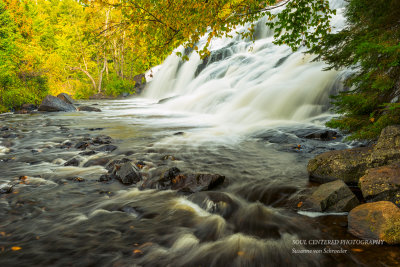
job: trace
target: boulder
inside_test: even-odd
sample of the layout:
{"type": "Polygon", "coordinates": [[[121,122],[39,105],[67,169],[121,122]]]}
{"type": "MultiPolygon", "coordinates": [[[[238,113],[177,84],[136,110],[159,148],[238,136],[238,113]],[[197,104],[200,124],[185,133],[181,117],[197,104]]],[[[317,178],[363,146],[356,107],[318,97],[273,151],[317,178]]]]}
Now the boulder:
{"type": "Polygon", "coordinates": [[[95,149],[96,151],[105,152],[111,152],[117,149],[119,147],[112,145],[103,145],[105,146],[98,147],[95,149]]]}
{"type": "Polygon", "coordinates": [[[59,93],[61,94],[57,95],[57,99],[58,98],[65,102],[70,104],[74,104],[74,101],[71,96],[65,93],[59,93]]]}
{"type": "Polygon", "coordinates": [[[43,100],[38,109],[38,111],[55,112],[61,111],[66,112],[71,112],[76,111],[76,109],[72,104],[65,102],[62,100],[56,97],[49,95],[43,99],[43,100]]]}
{"type": "Polygon", "coordinates": [[[8,194],[12,192],[13,190],[13,185],[9,184],[0,184],[0,194],[8,194]]]}
{"type": "Polygon", "coordinates": [[[141,189],[154,189],[169,190],[167,189],[175,190],[183,192],[192,193],[203,191],[210,190],[214,188],[219,185],[223,184],[225,177],[217,174],[185,174],[181,172],[177,167],[173,167],[161,174],[161,177],[157,178],[151,178],[144,181],[141,185],[141,189]]]}
{"type": "Polygon", "coordinates": [[[135,165],[130,162],[127,162],[123,164],[116,170],[115,175],[116,179],[117,179],[122,183],[126,185],[136,184],[137,182],[141,181],[142,176],[141,175],[139,170],[135,165]]]}
{"type": "Polygon", "coordinates": [[[89,106],[80,106],[79,108],[78,106],[78,111],[82,111],[93,112],[100,112],[102,111],[98,108],[89,106]]]}
{"type": "Polygon", "coordinates": [[[209,192],[200,192],[192,194],[188,198],[191,202],[195,203],[203,209],[210,213],[218,214],[225,218],[229,218],[239,207],[239,203],[233,200],[227,193],[219,192],[207,191],[209,192]]]}
{"type": "Polygon", "coordinates": [[[78,142],[75,146],[76,149],[79,149],[84,150],[92,144],[90,141],[82,141],[78,142]]]}
{"type": "Polygon", "coordinates": [[[363,239],[382,240],[389,244],[400,244],[400,208],[399,208],[391,202],[387,201],[381,201],[377,202],[364,204],[357,207],[350,212],[348,216],[348,231],[359,238],[363,239]]]}
{"type": "Polygon", "coordinates": [[[103,135],[99,135],[94,138],[93,138],[92,142],[97,145],[106,144],[110,144],[112,142],[112,138],[109,136],[103,135]]]}
{"type": "Polygon", "coordinates": [[[27,114],[32,113],[36,108],[37,110],[37,106],[36,106],[32,104],[23,104],[20,109],[14,112],[14,114],[27,114]]]}
{"type": "Polygon", "coordinates": [[[343,180],[346,184],[358,184],[359,178],[364,175],[368,167],[368,160],[371,153],[371,148],[367,147],[361,147],[363,148],[358,148],[343,150],[332,151],[326,152],[317,156],[313,159],[309,161],[307,168],[310,176],[310,180],[315,182],[324,183],[339,179],[343,180]]]}
{"type": "Polygon", "coordinates": [[[345,183],[341,180],[337,180],[335,181],[320,185],[314,193],[309,197],[305,200],[301,208],[303,210],[321,212],[325,211],[338,212],[347,212],[356,207],[359,203],[358,199],[345,183]]]}
{"type": "Polygon", "coordinates": [[[338,133],[334,131],[330,130],[321,130],[312,133],[305,136],[306,139],[317,139],[323,141],[328,141],[336,139],[338,137],[338,133]]]}
{"type": "Polygon", "coordinates": [[[79,166],[80,162],[77,158],[73,158],[64,163],[64,166],[79,166]]]}
{"type": "Polygon", "coordinates": [[[365,175],[361,177],[359,182],[359,186],[362,192],[364,198],[368,201],[376,201],[385,200],[390,201],[400,206],[400,163],[385,166],[369,169],[365,175]]]}
{"type": "Polygon", "coordinates": [[[400,161],[400,125],[393,125],[387,127],[383,129],[377,143],[374,147],[371,154],[370,159],[369,158],[371,167],[376,167],[385,165],[400,161]]]}
{"type": "Polygon", "coordinates": [[[180,191],[184,192],[193,193],[203,191],[210,190],[223,183],[226,177],[216,174],[181,174],[172,179],[171,189],[180,191]]]}
{"type": "Polygon", "coordinates": [[[106,165],[106,170],[110,173],[115,173],[118,168],[120,168],[120,165],[129,162],[131,162],[131,160],[127,158],[123,158],[121,159],[113,160],[106,165]]]}
{"type": "Polygon", "coordinates": [[[101,166],[105,166],[110,160],[111,159],[107,157],[105,158],[98,158],[89,160],[82,166],[84,167],[97,166],[95,165],[101,166]]]}

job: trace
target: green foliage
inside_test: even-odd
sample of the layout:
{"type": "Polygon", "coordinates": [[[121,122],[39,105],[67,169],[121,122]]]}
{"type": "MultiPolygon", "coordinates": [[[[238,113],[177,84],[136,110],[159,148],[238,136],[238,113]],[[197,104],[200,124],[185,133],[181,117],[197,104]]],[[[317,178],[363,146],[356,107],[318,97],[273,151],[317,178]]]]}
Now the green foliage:
{"type": "Polygon", "coordinates": [[[127,79],[122,79],[116,75],[111,75],[106,82],[105,86],[104,87],[104,91],[106,95],[115,97],[120,95],[123,93],[128,93],[130,94],[135,93],[134,87],[135,83],[134,81],[126,80],[127,79]]]}
{"type": "Polygon", "coordinates": [[[388,125],[400,123],[399,117],[400,109],[399,101],[400,91],[400,28],[398,22],[400,15],[400,0],[350,0],[345,14],[349,24],[347,28],[338,33],[325,36],[319,46],[312,48],[310,52],[318,54],[318,60],[323,60],[330,65],[328,69],[335,69],[348,68],[352,69],[352,74],[347,78],[346,83],[348,90],[335,97],[333,102],[336,111],[343,115],[329,122],[327,126],[339,128],[352,133],[350,138],[357,139],[372,139],[377,137],[382,129],[388,125]]]}

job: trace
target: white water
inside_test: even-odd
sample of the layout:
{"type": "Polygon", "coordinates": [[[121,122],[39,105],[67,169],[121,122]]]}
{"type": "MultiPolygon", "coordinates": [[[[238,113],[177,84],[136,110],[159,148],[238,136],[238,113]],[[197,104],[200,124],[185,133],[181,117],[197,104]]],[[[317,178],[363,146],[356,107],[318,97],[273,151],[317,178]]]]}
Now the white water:
{"type": "MultiPolygon", "coordinates": [[[[273,44],[272,31],[265,26],[265,21],[261,20],[256,27],[256,41],[242,40],[237,35],[232,39],[221,39],[213,40],[211,47],[211,60],[219,57],[218,61],[208,63],[206,67],[196,76],[196,71],[202,62],[196,52],[189,54],[190,60],[184,63],[173,53],[157,70],[155,77],[145,91],[144,97],[157,100],[174,97],[157,107],[163,114],[171,112],[189,115],[193,123],[205,124],[214,126],[213,134],[249,133],[266,127],[287,124],[299,124],[320,123],[329,117],[329,95],[341,89],[341,78],[344,74],[333,71],[321,71],[326,65],[320,62],[311,62],[314,56],[304,54],[304,48],[294,53],[287,46],[277,46],[273,44]]],[[[335,30],[343,28],[344,24],[342,13],[343,0],[334,0],[330,2],[334,8],[338,8],[337,15],[331,20],[335,30]]],[[[183,48],[179,48],[179,52],[183,52],[183,48]]]]}

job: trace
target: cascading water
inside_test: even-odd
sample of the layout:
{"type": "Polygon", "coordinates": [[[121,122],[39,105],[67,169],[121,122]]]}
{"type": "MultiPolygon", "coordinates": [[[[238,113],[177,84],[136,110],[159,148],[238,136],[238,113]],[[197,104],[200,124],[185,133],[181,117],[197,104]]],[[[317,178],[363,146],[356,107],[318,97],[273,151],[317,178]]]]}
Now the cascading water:
{"type": "MultiPolygon", "coordinates": [[[[328,247],[293,243],[297,241],[313,240],[354,239],[346,230],[346,216],[331,215],[312,218],[297,213],[297,204],[308,192],[307,161],[318,153],[335,148],[347,148],[349,144],[341,142],[339,137],[330,141],[310,140],[304,137],[323,127],[322,122],[332,115],[328,111],[328,94],[340,89],[342,73],[322,71],[323,63],[310,62],[313,57],[272,44],[272,33],[261,20],[257,25],[255,43],[238,38],[217,40],[212,43],[212,55],[205,61],[201,61],[196,53],[190,53],[190,61],[183,63],[172,54],[159,69],[144,96],[123,100],[84,101],[77,104],[96,105],[102,112],[55,113],[23,115],[7,114],[0,116],[0,266],[277,266],[339,266],[379,265],[394,266],[397,247],[363,247],[363,253],[356,247],[349,246],[346,254],[324,253],[296,253],[304,249],[323,249],[328,247]],[[169,190],[139,190],[146,181],[162,181],[166,173],[177,168],[187,174],[218,174],[226,177],[224,184],[212,190],[190,194],[169,190]],[[108,170],[103,166],[116,159],[133,163],[141,167],[142,181],[126,186],[115,179],[103,179],[108,170]],[[107,145],[99,147],[89,140],[105,141],[107,145]]],[[[338,29],[344,25],[340,9],[333,23],[338,29]]],[[[343,1],[332,1],[333,7],[341,8],[343,1]]]]}
{"type": "MultiPolygon", "coordinates": [[[[314,56],[304,54],[305,48],[293,53],[289,47],[273,45],[273,32],[265,26],[265,19],[257,23],[255,35],[256,41],[242,40],[239,35],[231,39],[213,40],[211,47],[211,55],[202,62],[196,52],[189,54],[190,60],[184,63],[174,53],[168,58],[145,91],[144,97],[156,99],[171,98],[159,108],[172,111],[208,115],[202,119],[229,133],[236,132],[250,132],[271,125],[278,125],[283,123],[300,122],[305,123],[327,112],[329,105],[329,95],[335,93],[341,89],[341,81],[343,74],[335,71],[322,71],[325,66],[323,62],[311,62],[314,56]]],[[[339,9],[332,22],[336,29],[343,28],[344,22],[342,14],[343,1],[332,1],[332,6],[339,9]]],[[[179,52],[183,52],[183,48],[179,48],[179,52]]]]}

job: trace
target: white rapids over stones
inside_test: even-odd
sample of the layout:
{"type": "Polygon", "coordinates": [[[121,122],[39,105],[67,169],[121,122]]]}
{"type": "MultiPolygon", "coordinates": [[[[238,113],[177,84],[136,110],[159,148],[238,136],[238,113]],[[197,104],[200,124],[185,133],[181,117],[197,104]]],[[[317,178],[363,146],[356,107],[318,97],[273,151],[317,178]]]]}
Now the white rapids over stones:
{"type": "MultiPolygon", "coordinates": [[[[333,115],[329,113],[329,95],[342,89],[341,85],[345,72],[323,71],[326,66],[323,62],[312,62],[315,56],[304,54],[305,49],[301,48],[296,53],[286,46],[277,46],[273,44],[273,32],[265,26],[265,20],[261,20],[256,27],[256,41],[243,40],[237,35],[232,39],[217,39],[212,41],[211,48],[211,55],[205,67],[203,62],[195,51],[189,54],[190,60],[183,63],[180,58],[173,53],[161,66],[156,67],[154,79],[148,84],[143,97],[156,100],[172,98],[156,107],[158,114],[183,114],[194,124],[212,127],[206,134],[217,135],[247,134],[258,130],[285,124],[321,124],[333,115]]],[[[343,8],[343,0],[330,1],[333,7],[338,8],[337,14],[333,19],[334,31],[344,27],[343,8]]],[[[176,51],[184,52],[182,47],[176,51]]],[[[200,46],[205,43],[202,39],[200,46]]]]}

